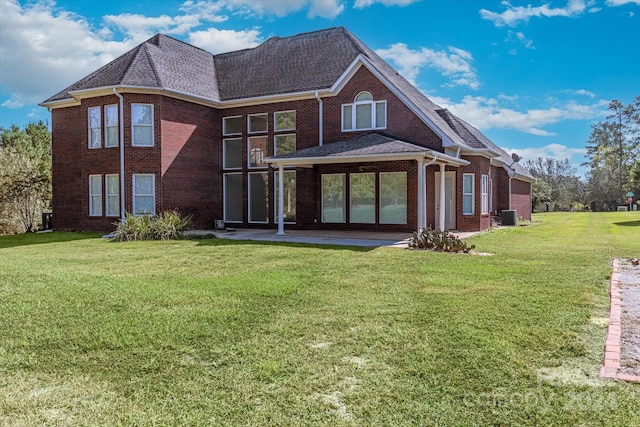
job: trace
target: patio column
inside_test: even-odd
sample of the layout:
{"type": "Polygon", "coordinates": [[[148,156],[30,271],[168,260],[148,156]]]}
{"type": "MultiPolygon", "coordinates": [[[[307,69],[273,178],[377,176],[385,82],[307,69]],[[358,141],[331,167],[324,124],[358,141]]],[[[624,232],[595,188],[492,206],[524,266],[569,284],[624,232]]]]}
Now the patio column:
{"type": "Polygon", "coordinates": [[[278,164],[278,216],[277,220],[278,224],[278,230],[276,235],[281,236],[285,236],[284,227],[284,173],[283,164],[278,164]]]}
{"type": "Polygon", "coordinates": [[[438,226],[439,231],[445,231],[445,217],[446,203],[445,178],[445,174],[446,164],[442,163],[439,163],[440,169],[440,204],[438,226]]]}
{"type": "Polygon", "coordinates": [[[418,204],[417,215],[418,213],[417,223],[418,229],[422,229],[426,228],[426,163],[423,161],[418,161],[418,187],[417,185],[418,193],[418,204]]]}

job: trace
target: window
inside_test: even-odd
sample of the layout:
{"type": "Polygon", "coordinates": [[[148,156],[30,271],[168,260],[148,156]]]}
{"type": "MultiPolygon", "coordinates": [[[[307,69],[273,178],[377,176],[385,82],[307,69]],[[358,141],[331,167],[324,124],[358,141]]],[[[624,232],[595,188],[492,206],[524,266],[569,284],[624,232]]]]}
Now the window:
{"type": "Polygon", "coordinates": [[[290,153],[296,150],[296,134],[285,134],[283,135],[276,135],[274,139],[275,143],[274,144],[274,149],[275,155],[280,155],[290,153]]]}
{"type": "Polygon", "coordinates": [[[268,165],[264,162],[264,158],[267,157],[267,136],[262,136],[260,137],[252,137],[248,139],[248,151],[249,149],[248,158],[249,168],[254,168],[265,167],[268,165]]]}
{"type": "Polygon", "coordinates": [[[131,104],[132,126],[132,133],[133,137],[132,142],[132,146],[149,147],[154,146],[154,130],[153,105],[145,104],[131,104]]]}
{"type": "Polygon", "coordinates": [[[267,122],[268,120],[268,115],[265,113],[261,114],[248,115],[248,132],[251,133],[267,132],[268,128],[267,122]]]}
{"type": "Polygon", "coordinates": [[[133,215],[155,215],[155,174],[133,174],[132,179],[133,177],[133,215]]]}
{"type": "Polygon", "coordinates": [[[242,173],[229,173],[224,175],[224,222],[242,222],[243,218],[243,209],[242,204],[243,202],[242,173]]]}
{"type": "Polygon", "coordinates": [[[474,174],[463,174],[463,215],[474,215],[474,174]]]}
{"type": "Polygon", "coordinates": [[[118,105],[109,105],[105,107],[104,111],[105,121],[105,147],[117,147],[119,143],[118,113],[118,105]]]}
{"type": "Polygon", "coordinates": [[[89,175],[89,216],[102,216],[102,175],[89,175]]]}
{"type": "MultiPolygon", "coordinates": [[[[284,222],[295,223],[296,221],[296,171],[284,171],[283,174],[284,200],[284,222]]],[[[275,171],[274,176],[275,187],[274,208],[274,218],[277,223],[279,213],[278,209],[279,185],[279,173],[275,171]]]]}
{"type": "Polygon", "coordinates": [[[120,212],[119,182],[119,174],[109,174],[105,176],[106,198],[106,216],[119,216],[120,212]]]}
{"type": "Polygon", "coordinates": [[[489,181],[489,211],[490,213],[493,212],[493,181],[491,178],[489,181]]]}
{"type": "Polygon", "coordinates": [[[89,107],[88,110],[88,148],[101,148],[101,107],[89,107]]]}
{"type": "Polygon", "coordinates": [[[322,222],[335,223],[344,223],[346,220],[345,205],[345,174],[324,174],[322,177],[322,222]]]}
{"type": "Polygon", "coordinates": [[[223,139],[223,167],[226,169],[238,169],[242,168],[242,139],[238,138],[232,139],[223,139]]]}
{"type": "Polygon", "coordinates": [[[365,91],[358,94],[355,99],[353,104],[344,104],[342,107],[342,130],[345,131],[375,129],[382,129],[386,128],[386,101],[373,101],[373,97],[370,93],[365,91]]]}
{"type": "Polygon", "coordinates": [[[296,129],[296,110],[290,111],[274,112],[274,128],[276,132],[281,131],[288,131],[296,129]]]}
{"type": "Polygon", "coordinates": [[[488,175],[481,175],[481,214],[485,214],[489,213],[489,179],[488,175]]]}
{"type": "Polygon", "coordinates": [[[394,173],[380,173],[380,224],[406,224],[407,220],[407,176],[406,172],[398,172],[394,173]]]}
{"type": "Polygon", "coordinates": [[[223,135],[238,135],[242,133],[242,116],[236,116],[232,117],[223,117],[223,135]]]}
{"type": "Polygon", "coordinates": [[[269,221],[268,214],[268,172],[253,172],[248,174],[249,182],[249,201],[249,222],[258,222],[265,223],[269,221]]]}
{"type": "Polygon", "coordinates": [[[358,173],[349,175],[350,185],[350,223],[375,223],[375,190],[376,186],[375,179],[375,173],[358,173]]]}

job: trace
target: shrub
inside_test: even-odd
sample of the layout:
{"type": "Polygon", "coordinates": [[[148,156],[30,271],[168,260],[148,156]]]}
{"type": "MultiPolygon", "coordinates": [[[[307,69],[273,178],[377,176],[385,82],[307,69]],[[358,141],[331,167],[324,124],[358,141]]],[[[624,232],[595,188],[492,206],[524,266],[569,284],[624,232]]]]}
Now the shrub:
{"type": "Polygon", "coordinates": [[[177,210],[170,210],[155,216],[144,215],[140,216],[135,216],[129,213],[126,214],[124,222],[117,223],[117,228],[111,240],[116,241],[147,240],[168,240],[181,238],[184,231],[189,227],[190,221],[190,217],[183,217],[177,210]]]}
{"type": "Polygon", "coordinates": [[[421,229],[413,233],[413,237],[409,245],[410,248],[417,249],[426,249],[443,252],[461,252],[466,253],[475,248],[475,245],[468,246],[468,244],[447,230],[441,231],[426,227],[428,228],[421,229]]]}

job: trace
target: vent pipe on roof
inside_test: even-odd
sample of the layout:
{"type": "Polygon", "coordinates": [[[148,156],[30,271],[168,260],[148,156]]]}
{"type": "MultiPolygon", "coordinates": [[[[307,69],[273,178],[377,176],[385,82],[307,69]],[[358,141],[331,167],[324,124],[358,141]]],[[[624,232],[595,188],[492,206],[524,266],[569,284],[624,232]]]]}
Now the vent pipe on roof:
{"type": "Polygon", "coordinates": [[[320,97],[318,91],[317,93],[316,91],[315,96],[319,103],[319,146],[323,146],[323,102],[321,98],[320,97]]]}

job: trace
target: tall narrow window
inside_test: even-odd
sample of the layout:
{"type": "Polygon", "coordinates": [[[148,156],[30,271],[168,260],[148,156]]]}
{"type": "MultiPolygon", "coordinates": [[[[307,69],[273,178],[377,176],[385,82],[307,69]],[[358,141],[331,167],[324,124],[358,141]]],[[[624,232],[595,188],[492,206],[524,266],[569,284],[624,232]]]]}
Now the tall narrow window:
{"type": "Polygon", "coordinates": [[[392,173],[380,173],[380,224],[406,224],[407,220],[407,176],[406,172],[396,172],[392,173]]]}
{"type": "Polygon", "coordinates": [[[242,132],[242,116],[234,116],[230,117],[223,117],[223,135],[227,136],[228,135],[240,135],[242,132]]]}
{"type": "Polygon", "coordinates": [[[102,175],[89,175],[89,216],[102,216],[102,175]]]}
{"type": "MultiPolygon", "coordinates": [[[[294,223],[296,222],[296,171],[283,171],[284,203],[283,209],[285,222],[294,223]]],[[[279,202],[279,174],[276,170],[274,174],[274,186],[275,190],[274,199],[274,214],[275,222],[278,222],[279,208],[278,206],[279,202]]]]}
{"type": "Polygon", "coordinates": [[[242,138],[234,138],[232,139],[223,139],[223,167],[226,169],[242,169],[242,138]]]}
{"type": "Polygon", "coordinates": [[[349,175],[350,187],[350,223],[375,223],[375,189],[376,185],[375,180],[375,173],[355,173],[349,175]]]}
{"type": "Polygon", "coordinates": [[[105,119],[105,147],[117,147],[119,143],[118,113],[118,105],[109,105],[105,107],[104,111],[105,119]]]}
{"type": "Polygon", "coordinates": [[[345,174],[324,174],[322,177],[322,222],[333,223],[343,223],[346,221],[345,202],[345,174]]]}
{"type": "Polygon", "coordinates": [[[89,148],[101,148],[101,107],[89,107],[88,110],[88,144],[89,148]]]}
{"type": "Polygon", "coordinates": [[[249,222],[258,222],[265,223],[269,221],[268,214],[269,210],[268,205],[268,172],[253,172],[248,174],[249,182],[248,190],[249,194],[249,222]]]}
{"type": "Polygon", "coordinates": [[[154,145],[154,130],[153,105],[147,104],[131,104],[132,126],[132,131],[133,137],[132,142],[132,146],[149,147],[154,145]]]}
{"type": "Polygon", "coordinates": [[[489,213],[489,176],[483,174],[481,177],[481,214],[485,214],[489,213]]]}
{"type": "Polygon", "coordinates": [[[224,175],[224,218],[225,222],[242,222],[243,218],[243,187],[242,189],[243,178],[241,173],[228,173],[224,175]]]}
{"type": "Polygon", "coordinates": [[[155,174],[133,174],[133,190],[132,194],[133,202],[133,215],[155,215],[156,208],[155,205],[155,174]]]}
{"type": "Polygon", "coordinates": [[[249,168],[256,168],[265,167],[268,165],[263,161],[267,156],[267,136],[261,136],[259,137],[252,137],[248,139],[248,148],[249,152],[248,154],[249,168]]]}
{"type": "Polygon", "coordinates": [[[356,96],[353,104],[344,104],[342,107],[342,130],[346,131],[376,129],[382,129],[386,128],[386,101],[374,101],[371,92],[363,91],[356,96]]]}
{"type": "Polygon", "coordinates": [[[463,215],[474,215],[474,174],[463,174],[463,215]]]}
{"type": "Polygon", "coordinates": [[[106,216],[119,216],[120,212],[119,182],[119,174],[109,174],[105,175],[106,197],[106,216]]]}

